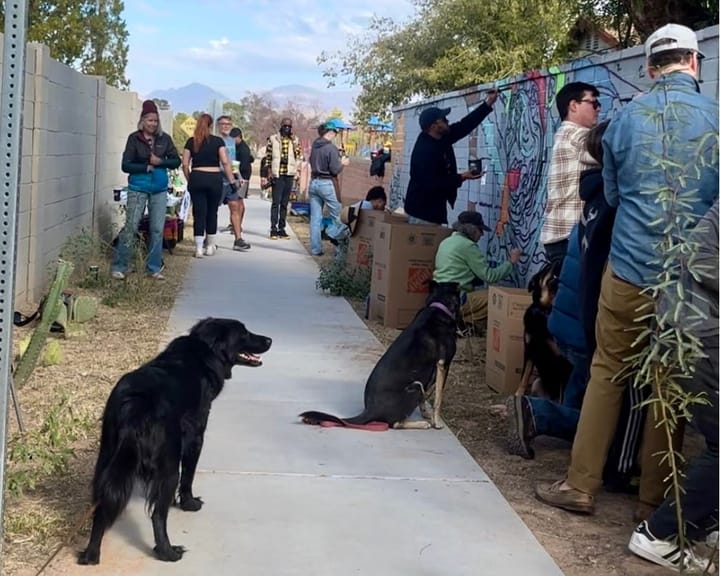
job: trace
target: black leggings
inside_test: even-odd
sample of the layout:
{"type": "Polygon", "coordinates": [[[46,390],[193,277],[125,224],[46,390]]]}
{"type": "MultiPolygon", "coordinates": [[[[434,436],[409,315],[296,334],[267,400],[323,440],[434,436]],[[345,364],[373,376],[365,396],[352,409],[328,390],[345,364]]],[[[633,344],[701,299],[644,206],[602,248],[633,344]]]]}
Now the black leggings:
{"type": "Polygon", "coordinates": [[[188,187],[192,202],[194,236],[212,235],[217,234],[217,213],[222,198],[223,186],[222,176],[220,172],[213,172],[191,171],[188,187]]]}

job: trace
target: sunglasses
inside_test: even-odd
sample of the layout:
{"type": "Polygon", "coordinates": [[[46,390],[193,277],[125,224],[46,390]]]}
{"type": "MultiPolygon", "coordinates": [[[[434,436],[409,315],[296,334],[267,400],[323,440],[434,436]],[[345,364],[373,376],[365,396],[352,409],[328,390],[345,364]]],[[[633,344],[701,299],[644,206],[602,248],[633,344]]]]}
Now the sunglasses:
{"type": "Polygon", "coordinates": [[[582,99],[581,98],[580,102],[590,103],[592,107],[596,110],[600,109],[602,105],[601,104],[598,100],[582,99]]]}

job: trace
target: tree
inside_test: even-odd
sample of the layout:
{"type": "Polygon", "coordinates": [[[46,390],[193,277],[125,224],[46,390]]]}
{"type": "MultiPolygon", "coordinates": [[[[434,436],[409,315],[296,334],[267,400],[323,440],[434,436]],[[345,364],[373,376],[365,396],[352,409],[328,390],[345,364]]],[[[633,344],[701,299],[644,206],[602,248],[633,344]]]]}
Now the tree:
{"type": "Polygon", "coordinates": [[[341,120],[343,119],[343,113],[341,109],[336,107],[335,106],[327,115],[326,120],[338,119],[341,120]]]}
{"type": "Polygon", "coordinates": [[[401,104],[416,96],[423,97],[520,73],[526,70],[554,64],[568,52],[567,34],[577,17],[577,4],[567,0],[415,0],[419,12],[414,20],[402,27],[387,18],[375,18],[365,36],[352,39],[347,50],[333,55],[323,53],[318,61],[325,66],[324,74],[333,84],[339,77],[348,77],[351,83],[360,85],[362,91],[356,101],[360,119],[375,114],[387,119],[390,106],[401,104]]]}
{"type": "Polygon", "coordinates": [[[129,82],[125,75],[128,53],[128,34],[126,24],[122,16],[125,4],[120,0],[96,0],[90,8],[86,24],[89,37],[81,61],[80,68],[84,73],[104,76],[109,84],[121,88],[129,88],[129,82]]]}
{"type": "Polygon", "coordinates": [[[582,13],[595,23],[609,30],[618,38],[621,49],[644,41],[653,31],[670,22],[682,24],[696,30],[716,24],[718,20],[718,1],[700,0],[609,0],[602,2],[595,0],[582,0],[580,5],[582,13]]]}
{"type": "Polygon", "coordinates": [[[415,18],[402,26],[387,18],[374,18],[365,34],[351,39],[346,50],[334,54],[322,53],[318,60],[331,87],[341,79],[362,89],[356,101],[356,119],[363,120],[373,114],[388,121],[391,107],[407,102],[414,97],[426,97],[561,63],[571,55],[573,46],[588,24],[610,30],[618,37],[622,47],[643,41],[654,30],[668,22],[678,22],[695,29],[718,22],[718,4],[709,0],[414,0],[418,10],[415,18]]]}
{"type": "MultiPolygon", "coordinates": [[[[122,0],[30,0],[27,40],[48,45],[52,57],[87,74],[97,74],[105,76],[108,83],[120,88],[127,88],[129,83],[125,76],[128,47],[128,35],[125,23],[122,17],[124,6],[122,0]]],[[[4,26],[4,1],[0,6],[0,24],[4,26]]]]}
{"type": "Polygon", "coordinates": [[[233,125],[238,127],[243,130],[244,135],[246,124],[246,110],[242,103],[226,101],[223,105],[223,114],[228,115],[232,119],[233,125]]]}
{"type": "Polygon", "coordinates": [[[158,109],[162,110],[166,109],[170,109],[171,107],[170,103],[165,99],[157,98],[152,98],[153,102],[157,105],[158,109]]]}
{"type": "Polygon", "coordinates": [[[187,113],[179,112],[174,116],[173,121],[172,138],[175,145],[179,152],[181,152],[187,140],[190,136],[181,127],[183,123],[189,116],[187,113]]]}

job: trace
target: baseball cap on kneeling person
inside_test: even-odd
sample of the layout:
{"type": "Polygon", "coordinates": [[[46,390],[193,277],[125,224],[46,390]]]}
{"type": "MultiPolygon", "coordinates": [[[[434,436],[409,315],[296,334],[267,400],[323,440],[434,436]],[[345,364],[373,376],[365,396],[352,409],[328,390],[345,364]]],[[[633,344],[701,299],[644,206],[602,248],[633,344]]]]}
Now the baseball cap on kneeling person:
{"type": "Polygon", "coordinates": [[[458,219],[459,224],[470,224],[475,226],[485,231],[492,231],[484,222],[482,217],[480,213],[473,211],[464,211],[459,214],[458,219]]]}
{"type": "Polygon", "coordinates": [[[645,53],[647,57],[663,52],[671,50],[680,50],[684,49],[696,52],[701,59],[705,56],[699,50],[696,33],[693,30],[685,26],[671,23],[660,28],[651,34],[647,39],[645,43],[645,53]]]}

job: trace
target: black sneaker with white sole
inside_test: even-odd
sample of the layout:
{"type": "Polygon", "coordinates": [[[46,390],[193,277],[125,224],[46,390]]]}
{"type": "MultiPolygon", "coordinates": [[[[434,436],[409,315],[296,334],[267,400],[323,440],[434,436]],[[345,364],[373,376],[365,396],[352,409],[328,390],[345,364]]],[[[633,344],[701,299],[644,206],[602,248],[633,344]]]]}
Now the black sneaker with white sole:
{"type": "Polygon", "coordinates": [[[233,248],[233,250],[241,251],[245,251],[251,249],[251,245],[241,238],[239,238],[234,241],[233,248]]]}
{"type": "Polygon", "coordinates": [[[289,240],[290,238],[290,237],[286,232],[285,230],[279,230],[278,233],[279,238],[289,240]]]}
{"type": "Polygon", "coordinates": [[[709,559],[702,558],[696,555],[689,543],[684,550],[680,547],[676,538],[666,539],[657,538],[650,532],[647,522],[643,521],[635,528],[628,545],[629,550],[634,554],[658,565],[678,571],[683,570],[683,574],[713,574],[716,569],[709,559]]]}
{"type": "Polygon", "coordinates": [[[507,442],[508,452],[514,455],[518,455],[526,459],[533,459],[535,454],[533,449],[530,444],[535,435],[533,419],[530,406],[526,396],[512,396],[508,397],[505,403],[507,411],[507,442]]]}

